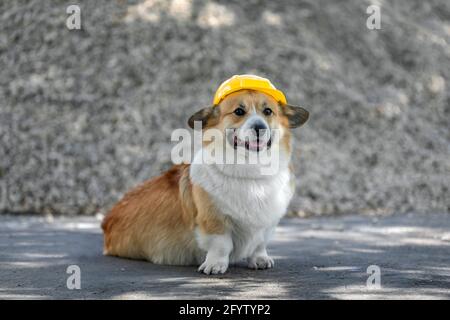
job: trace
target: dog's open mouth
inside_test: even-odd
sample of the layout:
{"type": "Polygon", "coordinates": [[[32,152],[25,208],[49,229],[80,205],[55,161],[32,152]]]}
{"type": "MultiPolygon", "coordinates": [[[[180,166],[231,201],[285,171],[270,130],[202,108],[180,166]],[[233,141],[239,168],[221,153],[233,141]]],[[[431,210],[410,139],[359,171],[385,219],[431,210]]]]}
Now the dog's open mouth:
{"type": "Polygon", "coordinates": [[[232,140],[234,149],[236,149],[239,147],[244,147],[246,150],[259,152],[265,149],[269,149],[273,140],[270,137],[268,140],[264,139],[260,139],[258,138],[254,140],[247,139],[243,140],[239,138],[235,133],[232,137],[232,140]]]}

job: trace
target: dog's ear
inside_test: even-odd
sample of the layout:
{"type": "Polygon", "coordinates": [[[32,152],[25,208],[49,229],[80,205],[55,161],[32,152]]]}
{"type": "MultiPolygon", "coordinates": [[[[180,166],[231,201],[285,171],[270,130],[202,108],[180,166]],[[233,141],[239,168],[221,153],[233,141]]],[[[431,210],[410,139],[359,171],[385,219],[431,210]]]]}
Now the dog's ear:
{"type": "Polygon", "coordinates": [[[202,125],[202,128],[204,128],[210,124],[211,120],[218,117],[219,109],[217,106],[211,106],[202,109],[198,111],[191,116],[188,121],[188,124],[190,128],[194,129],[194,122],[197,121],[201,121],[202,125]]]}
{"type": "Polygon", "coordinates": [[[290,128],[295,128],[301,126],[308,120],[309,116],[309,112],[305,109],[301,107],[285,104],[281,105],[281,107],[283,113],[288,119],[290,128]]]}

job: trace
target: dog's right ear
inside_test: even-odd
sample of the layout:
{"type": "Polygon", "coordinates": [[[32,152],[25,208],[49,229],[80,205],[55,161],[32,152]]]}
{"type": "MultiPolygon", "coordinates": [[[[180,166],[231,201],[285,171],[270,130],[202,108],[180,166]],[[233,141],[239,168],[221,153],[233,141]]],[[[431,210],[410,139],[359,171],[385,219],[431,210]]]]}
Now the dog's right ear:
{"type": "Polygon", "coordinates": [[[286,104],[281,106],[284,115],[288,118],[289,122],[289,127],[291,128],[295,128],[301,126],[308,120],[309,116],[309,112],[305,109],[301,107],[286,104]]]}
{"type": "Polygon", "coordinates": [[[198,111],[191,116],[188,121],[188,124],[190,128],[194,129],[194,122],[197,121],[201,121],[202,127],[203,128],[204,128],[210,124],[211,124],[211,120],[218,117],[219,112],[219,108],[216,106],[211,106],[202,109],[198,111]]]}

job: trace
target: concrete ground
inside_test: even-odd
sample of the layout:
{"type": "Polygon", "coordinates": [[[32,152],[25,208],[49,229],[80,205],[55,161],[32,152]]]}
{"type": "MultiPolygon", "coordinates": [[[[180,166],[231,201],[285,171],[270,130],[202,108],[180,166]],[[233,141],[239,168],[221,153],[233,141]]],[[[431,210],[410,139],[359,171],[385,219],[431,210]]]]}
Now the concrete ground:
{"type": "Polygon", "coordinates": [[[225,275],[208,276],[197,273],[195,267],[158,266],[145,262],[102,256],[102,237],[98,219],[91,217],[63,218],[50,218],[0,216],[0,299],[187,299],[423,299],[450,299],[450,214],[415,215],[411,214],[379,218],[352,216],[332,218],[284,219],[269,250],[276,264],[274,269],[255,271],[239,266],[232,267],[225,275]],[[74,263],[81,268],[81,290],[69,290],[66,285],[67,277],[66,268],[74,263]],[[369,265],[378,265],[381,271],[381,289],[365,285],[369,276],[366,272],[369,265]]]}

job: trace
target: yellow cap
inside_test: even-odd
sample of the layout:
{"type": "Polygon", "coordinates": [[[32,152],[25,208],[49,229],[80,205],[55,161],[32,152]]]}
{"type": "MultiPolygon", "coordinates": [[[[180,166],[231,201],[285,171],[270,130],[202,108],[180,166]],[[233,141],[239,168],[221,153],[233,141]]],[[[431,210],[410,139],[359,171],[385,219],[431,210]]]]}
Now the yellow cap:
{"type": "Polygon", "coordinates": [[[225,81],[220,85],[215,94],[213,104],[217,105],[228,95],[234,92],[245,89],[249,89],[259,91],[267,94],[273,97],[275,100],[284,104],[288,104],[286,98],[282,91],[278,90],[268,79],[253,75],[235,75],[225,81]]]}

